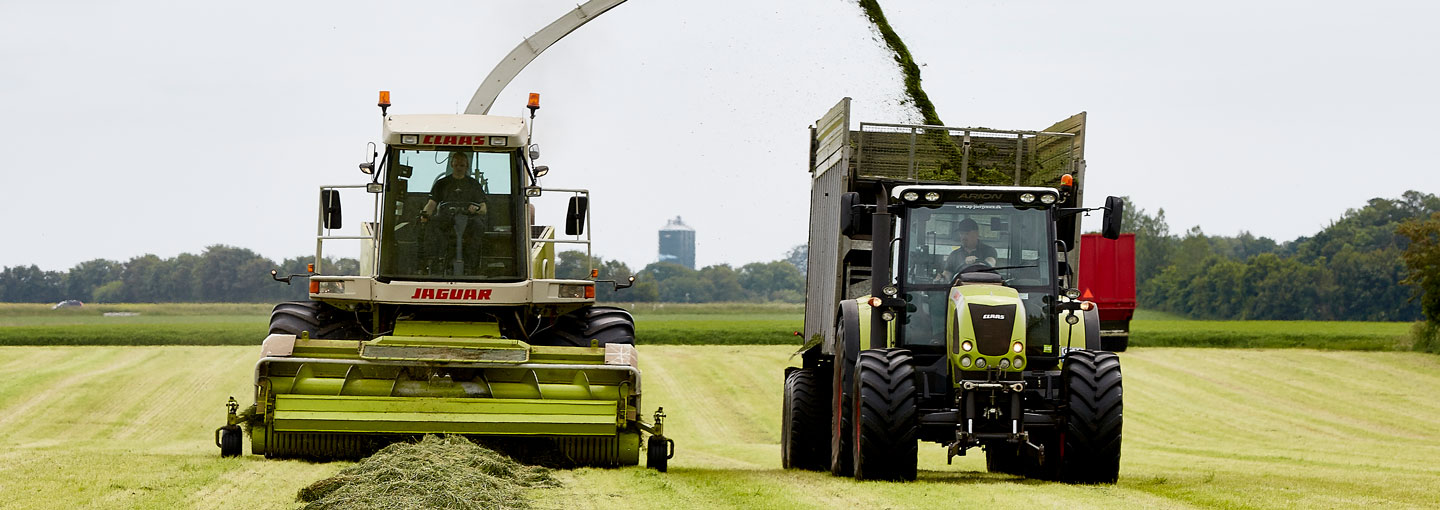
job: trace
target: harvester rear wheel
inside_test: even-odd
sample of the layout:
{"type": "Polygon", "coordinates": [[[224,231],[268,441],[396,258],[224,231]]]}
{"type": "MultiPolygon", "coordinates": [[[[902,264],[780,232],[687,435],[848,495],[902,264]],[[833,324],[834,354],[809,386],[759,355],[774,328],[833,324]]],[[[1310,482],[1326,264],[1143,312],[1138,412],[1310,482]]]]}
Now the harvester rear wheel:
{"type": "Polygon", "coordinates": [[[535,343],[542,345],[575,346],[589,347],[592,340],[598,341],[598,345],[602,347],[610,343],[623,344],[633,344],[635,340],[635,330],[633,317],[628,311],[621,308],[604,306],[590,306],[559,316],[553,325],[533,337],[535,343]]]}
{"type": "Polygon", "coordinates": [[[909,349],[873,349],[860,352],[856,367],[855,416],[854,474],[857,479],[914,480],[916,476],[918,441],[918,423],[916,403],[916,374],[909,349]]]}
{"type": "Polygon", "coordinates": [[[1067,408],[1067,418],[1058,475],[1060,480],[1069,483],[1115,483],[1118,477],[1123,415],[1123,391],[1119,357],[1115,353],[1096,351],[1071,351],[1064,362],[1063,375],[1067,408]]]}
{"type": "Polygon", "coordinates": [[[824,470],[828,467],[830,438],[827,428],[831,421],[827,419],[828,392],[826,386],[815,369],[796,369],[787,374],[785,382],[784,405],[782,413],[782,466],[787,469],[824,470]]]}
{"type": "Polygon", "coordinates": [[[288,334],[300,336],[308,332],[310,338],[346,340],[367,340],[369,337],[354,318],[337,309],[323,303],[314,301],[283,302],[275,306],[270,317],[269,334],[288,334]]]}

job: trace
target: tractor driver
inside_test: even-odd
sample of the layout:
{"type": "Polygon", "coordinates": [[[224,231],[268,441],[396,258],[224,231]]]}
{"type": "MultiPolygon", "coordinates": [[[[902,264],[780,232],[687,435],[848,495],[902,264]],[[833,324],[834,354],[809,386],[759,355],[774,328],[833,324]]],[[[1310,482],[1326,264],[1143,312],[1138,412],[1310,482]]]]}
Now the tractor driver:
{"type": "Polygon", "coordinates": [[[985,264],[993,267],[996,263],[997,251],[993,248],[979,241],[978,224],[972,219],[967,218],[958,223],[956,230],[959,246],[948,255],[945,262],[944,278],[948,280],[963,268],[975,264],[985,264]]]}
{"type": "Polygon", "coordinates": [[[449,154],[448,161],[450,172],[434,182],[427,202],[420,213],[420,222],[428,228],[428,242],[423,241],[422,257],[440,263],[437,267],[450,274],[472,274],[479,268],[480,238],[486,227],[486,195],[482,183],[469,174],[471,154],[456,151],[449,154]]]}

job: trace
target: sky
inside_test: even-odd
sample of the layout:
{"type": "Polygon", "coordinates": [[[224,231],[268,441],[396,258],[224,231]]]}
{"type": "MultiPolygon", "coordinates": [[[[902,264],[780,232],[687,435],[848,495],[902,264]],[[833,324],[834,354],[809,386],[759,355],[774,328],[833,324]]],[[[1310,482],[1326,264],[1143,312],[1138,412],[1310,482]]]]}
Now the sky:
{"type": "MultiPolygon", "coordinates": [[[[358,167],[382,134],[376,91],[392,91],[391,113],[458,113],[491,68],[521,40],[574,7],[576,0],[437,2],[0,2],[0,150],[5,156],[0,205],[0,267],[30,264],[57,271],[96,257],[123,260],[149,252],[166,258],[220,244],[249,248],[276,260],[314,252],[318,185],[363,183],[358,167]]],[[[1206,233],[1228,235],[1244,231],[1282,241],[1312,234],[1372,197],[1397,197],[1409,188],[1435,194],[1435,163],[1425,159],[1439,136],[1440,37],[1432,30],[1440,10],[1437,2],[1228,1],[916,1],[880,2],[922,69],[925,89],[947,125],[1037,130],[1079,111],[1088,111],[1086,205],[1099,206],[1106,195],[1125,195],[1151,213],[1163,208],[1173,233],[1199,225],[1206,233]]],[[[499,97],[491,114],[522,116],[527,92],[542,94],[533,136],[550,171],[542,185],[591,190],[594,253],[639,268],[657,259],[657,230],[676,215],[696,230],[697,266],[775,260],[806,240],[808,216],[808,127],[843,96],[853,98],[852,122],[906,122],[918,118],[902,106],[899,71],[852,0],[694,2],[629,0],[566,37],[528,66],[499,97]]],[[[369,211],[368,196],[345,196],[348,228],[369,211]]],[[[539,204],[541,223],[559,223],[565,205],[552,198],[539,204]]]]}

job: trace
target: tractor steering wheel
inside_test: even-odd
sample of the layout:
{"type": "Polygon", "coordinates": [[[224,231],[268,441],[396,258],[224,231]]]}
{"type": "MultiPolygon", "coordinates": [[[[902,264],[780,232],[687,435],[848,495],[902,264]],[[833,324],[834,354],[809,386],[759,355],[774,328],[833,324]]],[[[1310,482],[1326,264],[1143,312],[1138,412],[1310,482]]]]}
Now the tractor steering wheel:
{"type": "Polygon", "coordinates": [[[952,287],[959,285],[961,276],[967,273],[980,272],[996,272],[998,269],[987,264],[977,262],[966,266],[960,269],[952,278],[950,285],[952,287]]]}

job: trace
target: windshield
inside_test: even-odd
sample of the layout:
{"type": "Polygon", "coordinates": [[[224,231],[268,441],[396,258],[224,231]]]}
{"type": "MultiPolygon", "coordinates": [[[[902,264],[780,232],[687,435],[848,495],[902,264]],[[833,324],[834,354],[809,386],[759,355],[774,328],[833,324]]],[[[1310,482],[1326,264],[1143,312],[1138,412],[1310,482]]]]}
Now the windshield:
{"type": "Polygon", "coordinates": [[[515,227],[520,221],[518,176],[521,166],[516,152],[483,152],[471,150],[413,150],[391,148],[386,179],[380,274],[384,277],[406,279],[514,280],[523,278],[524,264],[519,258],[525,229],[515,227]]]}
{"type": "Polygon", "coordinates": [[[909,345],[944,346],[946,303],[950,286],[957,272],[993,268],[1002,277],[1004,284],[1017,290],[1026,307],[1028,337],[1032,347],[1048,342],[1050,337],[1048,315],[1043,313],[1042,298],[1052,290],[1053,248],[1050,242],[1049,216],[1043,208],[1018,208],[1010,204],[951,203],[939,207],[910,209],[902,227],[905,231],[905,246],[901,261],[906,291],[905,299],[910,302],[906,319],[904,342],[909,345]]]}

